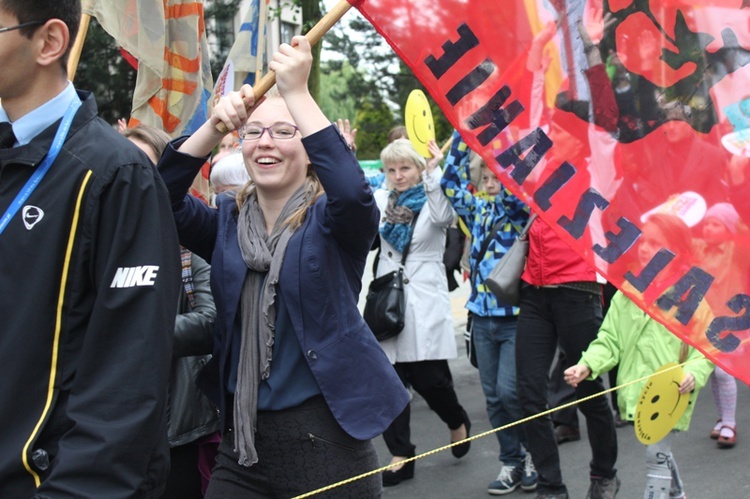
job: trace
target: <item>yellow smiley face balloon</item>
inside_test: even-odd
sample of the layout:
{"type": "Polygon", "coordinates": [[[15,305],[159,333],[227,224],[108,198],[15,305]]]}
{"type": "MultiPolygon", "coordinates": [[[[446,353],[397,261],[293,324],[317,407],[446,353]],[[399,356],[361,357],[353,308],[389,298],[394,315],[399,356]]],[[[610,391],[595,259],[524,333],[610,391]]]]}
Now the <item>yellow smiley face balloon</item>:
{"type": "Polygon", "coordinates": [[[435,138],[433,118],[428,100],[424,93],[421,90],[415,89],[410,94],[407,100],[405,111],[405,124],[410,141],[418,153],[424,157],[429,158],[432,156],[428,149],[427,145],[429,141],[435,138]]]}
{"type": "Polygon", "coordinates": [[[678,364],[670,363],[663,366],[647,380],[638,402],[635,417],[635,432],[639,441],[646,445],[656,443],[667,435],[683,415],[688,405],[690,398],[690,394],[679,394],[679,386],[684,376],[684,372],[681,366],[663,373],[663,371],[678,364]]]}

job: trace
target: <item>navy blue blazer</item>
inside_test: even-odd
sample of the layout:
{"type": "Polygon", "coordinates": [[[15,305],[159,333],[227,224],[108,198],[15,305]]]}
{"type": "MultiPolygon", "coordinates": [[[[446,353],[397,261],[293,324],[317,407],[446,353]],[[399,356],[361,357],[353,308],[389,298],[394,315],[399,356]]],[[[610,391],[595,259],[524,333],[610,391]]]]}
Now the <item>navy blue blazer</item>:
{"type": "MultiPolygon", "coordinates": [[[[288,308],[291,321],[307,362],[333,415],[344,430],[354,438],[365,440],[381,434],[409,402],[408,394],[357,308],[367,254],[377,232],[379,213],[366,178],[339,132],[332,126],[303,139],[303,144],[326,193],[309,209],[304,224],[290,237],[279,277],[279,289],[288,308]]],[[[217,309],[214,355],[202,374],[200,384],[223,411],[223,424],[231,414],[231,407],[227,407],[226,375],[224,371],[234,331],[241,327],[239,308],[242,288],[248,269],[242,258],[237,238],[237,209],[235,199],[226,195],[219,196],[216,210],[185,194],[205,160],[181,154],[174,149],[185,139],[179,139],[170,145],[157,166],[168,188],[181,243],[211,263],[211,285],[217,309]]]]}

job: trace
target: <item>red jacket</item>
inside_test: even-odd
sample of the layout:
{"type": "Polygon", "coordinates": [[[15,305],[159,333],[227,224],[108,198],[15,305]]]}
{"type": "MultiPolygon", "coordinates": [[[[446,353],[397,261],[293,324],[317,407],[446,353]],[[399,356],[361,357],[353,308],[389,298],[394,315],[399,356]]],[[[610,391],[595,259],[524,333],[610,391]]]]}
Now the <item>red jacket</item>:
{"type": "Polygon", "coordinates": [[[538,217],[532,224],[528,233],[529,251],[525,268],[521,277],[524,282],[537,286],[553,285],[577,281],[597,282],[596,271],[586,262],[551,229],[548,224],[538,217]]]}

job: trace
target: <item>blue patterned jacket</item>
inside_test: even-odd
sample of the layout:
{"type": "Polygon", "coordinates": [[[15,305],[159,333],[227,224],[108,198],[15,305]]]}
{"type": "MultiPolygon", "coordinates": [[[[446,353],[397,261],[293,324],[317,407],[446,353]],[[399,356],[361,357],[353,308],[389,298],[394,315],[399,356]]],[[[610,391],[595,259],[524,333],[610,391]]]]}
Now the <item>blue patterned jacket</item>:
{"type": "Polygon", "coordinates": [[[445,162],[441,186],[456,212],[471,232],[471,249],[469,261],[472,271],[471,293],[465,308],[479,316],[510,316],[518,314],[518,308],[499,303],[495,297],[483,283],[499,259],[507,252],[526,223],[529,216],[529,207],[504,187],[500,194],[491,199],[473,194],[469,188],[469,149],[458,133],[454,131],[452,146],[445,162]],[[488,246],[484,255],[479,255],[483,242],[499,219],[502,222],[497,234],[488,246]]]}

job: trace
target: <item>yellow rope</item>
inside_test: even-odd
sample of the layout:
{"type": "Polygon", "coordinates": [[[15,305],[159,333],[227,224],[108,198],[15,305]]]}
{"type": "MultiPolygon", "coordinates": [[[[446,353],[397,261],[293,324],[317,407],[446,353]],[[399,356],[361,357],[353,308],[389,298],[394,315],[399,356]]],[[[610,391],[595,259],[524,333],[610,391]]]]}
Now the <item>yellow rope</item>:
{"type": "MultiPolygon", "coordinates": [[[[476,435],[467,438],[406,459],[399,462],[390,464],[354,477],[329,485],[295,497],[292,499],[304,499],[345,485],[353,482],[382,472],[396,466],[427,457],[455,446],[488,436],[507,429],[547,415],[559,410],[574,406],[578,404],[628,386],[645,381],[650,378],[653,374],[633,380],[620,385],[583,398],[540,413],[476,435]]],[[[699,359],[694,359],[678,364],[659,372],[659,374],[665,373],[699,359]]]]}

